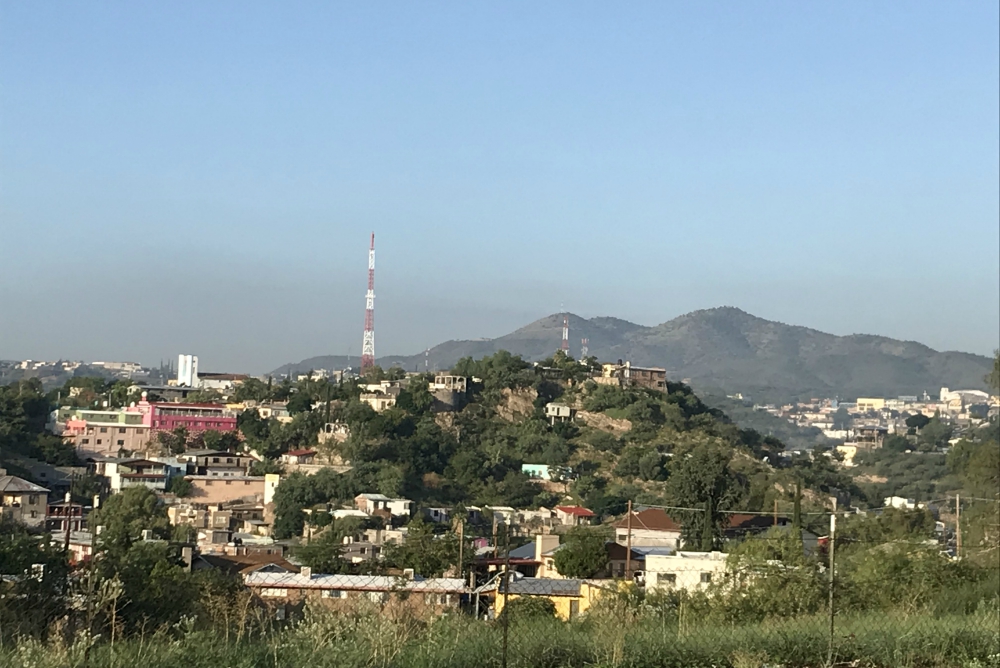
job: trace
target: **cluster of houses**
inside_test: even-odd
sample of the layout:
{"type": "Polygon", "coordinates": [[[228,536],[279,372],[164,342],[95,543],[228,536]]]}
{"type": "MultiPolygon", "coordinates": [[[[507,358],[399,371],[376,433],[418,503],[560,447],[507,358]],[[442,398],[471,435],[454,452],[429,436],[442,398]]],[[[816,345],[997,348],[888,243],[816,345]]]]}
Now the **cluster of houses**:
{"type": "Polygon", "coordinates": [[[764,411],[786,420],[799,427],[819,429],[828,438],[866,449],[880,446],[886,434],[907,434],[906,418],[919,414],[929,418],[937,416],[959,427],[978,424],[1000,413],[1000,397],[976,389],[956,390],[942,387],[935,398],[928,394],[891,397],[860,397],[853,401],[815,398],[779,406],[771,404],[764,405],[752,404],[750,398],[741,394],[731,395],[731,399],[739,400],[759,411],[764,411]],[[850,419],[850,425],[838,424],[835,417],[839,412],[846,412],[850,419]]]}
{"type": "MultiPolygon", "coordinates": [[[[308,600],[333,606],[376,605],[412,614],[434,615],[465,608],[479,614],[499,614],[511,598],[539,596],[552,601],[559,616],[567,620],[585,612],[594,601],[623,582],[633,582],[650,590],[699,590],[726,576],[724,554],[684,551],[680,527],[663,509],[647,508],[633,512],[613,525],[614,537],[606,542],[607,568],[590,580],[565,578],[556,565],[562,532],[600,520],[589,509],[573,505],[523,510],[505,506],[461,508],[461,520],[485,528],[486,537],[472,540],[473,564],[470,573],[455,569],[444,577],[427,579],[407,568],[393,575],[318,574],[298,564],[285,552],[290,543],[273,539],[273,496],[283,477],[276,474],[250,476],[255,454],[200,449],[176,454],[160,451],[154,442],[157,432],[185,428],[189,433],[235,431],[237,414],[253,408],[264,418],[291,420],[285,403],[202,404],[183,401],[194,388],[231,388],[241,378],[197,373],[197,358],[183,355],[178,364],[178,380],[160,389],[174,391],[176,401],[151,401],[146,394],[122,410],[60,409],[53,414],[50,429],[75,446],[89,473],[102,483],[100,497],[137,486],[154,490],[164,501],[171,524],[191,527],[193,540],[183,547],[183,561],[190,570],[217,568],[237,575],[278,618],[293,614],[308,600]],[[519,546],[499,548],[497,526],[509,527],[519,546]]],[[[412,500],[364,492],[348,507],[321,506],[303,509],[306,514],[326,512],[336,520],[351,517],[381,520],[360,522],[356,534],[343,537],[342,558],[353,565],[380,560],[386,545],[406,543],[409,523],[417,517],[432,523],[454,526],[458,517],[451,507],[419,507],[412,500]]],[[[58,500],[63,486],[43,486],[0,473],[3,515],[52,534],[54,541],[65,542],[77,563],[92,559],[100,544],[87,520],[91,507],[58,500]]],[[[592,381],[602,384],[666,391],[666,371],[621,362],[603,365],[592,381]]],[[[464,405],[472,378],[438,373],[428,387],[435,412],[458,410],[464,405]]],[[[306,446],[281,455],[284,471],[311,474],[328,467],[348,470],[348,463],[324,459],[316,449],[306,446]]],[[[360,398],[378,412],[393,407],[409,379],[364,384],[360,398]]],[[[527,463],[522,470],[542,486],[559,485],[573,474],[568,468],[527,463]]],[[[726,531],[731,538],[770,528],[776,521],[755,516],[733,516],[726,531]]],[[[552,423],[577,419],[575,407],[553,402],[544,408],[552,423]]],[[[349,436],[346,426],[334,422],[323,428],[318,441],[343,441],[349,436]]],[[[306,521],[301,542],[310,542],[322,534],[321,522],[306,521]]],[[[806,550],[815,548],[816,536],[803,535],[806,550]]]]}
{"type": "MultiPolygon", "coordinates": [[[[423,579],[410,568],[392,576],[317,574],[307,568],[258,570],[245,576],[244,582],[280,619],[297,613],[306,601],[340,608],[373,604],[405,614],[426,616],[466,610],[478,615],[497,616],[509,600],[527,597],[548,599],[561,619],[571,619],[583,613],[600,597],[619,588],[624,582],[632,582],[648,591],[698,591],[727,580],[727,556],[721,552],[698,552],[682,550],[681,528],[662,508],[639,509],[614,523],[614,539],[606,541],[607,569],[586,580],[564,577],[557,568],[555,555],[561,548],[560,533],[594,517],[593,512],[578,506],[568,506],[545,511],[552,522],[545,531],[526,536],[527,543],[508,550],[499,550],[496,539],[474,541],[475,556],[470,573],[450,572],[441,578],[423,579]]],[[[724,531],[730,539],[765,531],[776,525],[782,530],[793,531],[788,520],[752,515],[733,515],[724,531]]],[[[413,512],[413,507],[381,495],[363,494],[356,499],[357,511],[367,516],[390,511],[390,503],[399,502],[397,512],[413,512]]],[[[477,513],[494,513],[493,520],[510,522],[520,518],[499,508],[475,509],[468,515],[471,522],[477,513]]],[[[803,549],[809,552],[816,550],[819,538],[803,530],[803,549]]],[[[424,509],[425,514],[443,509],[424,509]]]]}

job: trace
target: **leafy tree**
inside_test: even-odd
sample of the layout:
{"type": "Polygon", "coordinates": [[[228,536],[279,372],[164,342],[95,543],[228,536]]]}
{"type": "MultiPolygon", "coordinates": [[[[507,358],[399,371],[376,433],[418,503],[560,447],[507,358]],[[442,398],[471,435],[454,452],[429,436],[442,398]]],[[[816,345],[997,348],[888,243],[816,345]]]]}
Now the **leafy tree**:
{"type": "Polygon", "coordinates": [[[912,450],[913,446],[908,439],[897,434],[893,434],[886,437],[882,446],[884,450],[894,452],[904,452],[908,450],[912,450]]]}
{"type": "Polygon", "coordinates": [[[189,434],[186,428],[182,427],[178,427],[172,431],[157,431],[155,440],[160,449],[164,452],[172,454],[181,454],[186,450],[189,434]]]}
{"type": "Polygon", "coordinates": [[[932,420],[921,413],[910,414],[905,420],[905,423],[907,427],[918,431],[924,428],[932,420]]]}
{"type": "Polygon", "coordinates": [[[683,536],[688,545],[699,545],[702,550],[711,550],[715,542],[721,535],[721,531],[726,518],[725,510],[735,507],[742,498],[746,481],[730,468],[730,452],[716,444],[702,444],[687,453],[674,458],[667,484],[667,491],[672,505],[688,508],[703,508],[702,512],[678,511],[683,523],[683,536]]]}
{"type": "Polygon", "coordinates": [[[940,417],[936,416],[930,419],[920,432],[920,443],[930,449],[941,449],[947,447],[948,442],[952,435],[953,429],[951,425],[945,422],[940,417]]]}
{"type": "Polygon", "coordinates": [[[565,534],[565,539],[554,555],[555,566],[560,575],[570,578],[593,578],[599,573],[607,569],[609,560],[605,536],[600,530],[582,527],[575,527],[565,534]]]}
{"type": "Polygon", "coordinates": [[[853,423],[853,419],[849,412],[841,405],[833,415],[832,418],[833,429],[838,430],[849,430],[853,423]]]}
{"type": "Polygon", "coordinates": [[[189,480],[182,476],[173,476],[169,481],[166,488],[166,491],[175,495],[180,498],[184,498],[190,495],[192,490],[192,485],[189,480]]]}
{"type": "Polygon", "coordinates": [[[242,444],[236,432],[228,431],[206,431],[202,433],[202,442],[205,448],[213,450],[229,452],[234,452],[238,450],[242,444]]]}
{"type": "Polygon", "coordinates": [[[994,393],[1000,394],[1000,349],[994,350],[994,361],[993,366],[989,374],[984,379],[989,388],[993,390],[994,393]]]}
{"type": "Polygon", "coordinates": [[[262,418],[257,410],[253,408],[249,408],[241,412],[237,417],[237,425],[240,432],[248,439],[255,442],[266,439],[269,433],[268,420],[262,418]]]}
{"type": "Polygon", "coordinates": [[[251,401],[264,402],[270,400],[272,393],[270,378],[267,383],[255,378],[248,378],[235,387],[234,398],[239,402],[251,401]]]}
{"type": "MultiPolygon", "coordinates": [[[[459,541],[458,536],[451,532],[436,536],[432,527],[421,519],[417,518],[410,522],[406,541],[401,544],[392,543],[385,547],[383,554],[385,566],[399,568],[413,568],[416,574],[426,577],[440,577],[444,572],[458,565],[459,541]]],[[[463,555],[466,567],[471,565],[472,555],[468,544],[463,555]]]]}
{"type": "Polygon", "coordinates": [[[309,396],[302,392],[296,392],[289,398],[287,405],[287,409],[292,416],[296,415],[300,413],[304,413],[310,411],[312,407],[312,402],[309,396]]]}
{"type": "Polygon", "coordinates": [[[0,518],[0,574],[14,577],[11,581],[2,583],[3,593],[0,597],[0,641],[4,642],[27,636],[42,637],[53,622],[65,613],[64,587],[69,566],[63,548],[30,533],[26,527],[5,516],[0,518]],[[36,565],[41,566],[41,571],[36,570],[36,565]]]}
{"type": "Polygon", "coordinates": [[[143,530],[150,530],[155,538],[166,539],[170,534],[170,525],[166,513],[154,492],[147,488],[133,485],[108,498],[101,507],[94,510],[89,521],[92,527],[103,526],[100,536],[100,548],[109,557],[118,558],[125,554],[135,543],[141,540],[143,530]]]}

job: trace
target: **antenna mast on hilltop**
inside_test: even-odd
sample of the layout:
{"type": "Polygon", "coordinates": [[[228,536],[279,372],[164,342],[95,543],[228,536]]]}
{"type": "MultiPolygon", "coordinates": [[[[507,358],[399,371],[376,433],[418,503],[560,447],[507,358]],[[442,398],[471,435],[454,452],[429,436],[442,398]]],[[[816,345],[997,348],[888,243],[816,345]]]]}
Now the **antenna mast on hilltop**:
{"type": "Polygon", "coordinates": [[[564,319],[562,335],[561,349],[564,353],[569,354],[569,330],[568,315],[564,315],[564,319]]]}
{"type": "Polygon", "coordinates": [[[375,266],[374,232],[372,232],[368,262],[368,289],[366,295],[366,303],[365,322],[361,361],[361,374],[364,375],[375,363],[374,313],[374,288],[375,266]]]}
{"type": "Polygon", "coordinates": [[[581,338],[581,348],[580,359],[583,360],[588,357],[589,349],[589,338],[581,338]]]}

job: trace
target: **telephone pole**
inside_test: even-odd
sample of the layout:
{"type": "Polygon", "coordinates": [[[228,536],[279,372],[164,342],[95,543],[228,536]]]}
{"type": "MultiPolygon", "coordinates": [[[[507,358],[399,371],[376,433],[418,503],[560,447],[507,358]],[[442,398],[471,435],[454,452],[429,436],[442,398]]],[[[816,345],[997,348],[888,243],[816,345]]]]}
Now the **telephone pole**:
{"type": "Polygon", "coordinates": [[[956,493],[956,498],[955,502],[956,506],[956,557],[961,559],[962,551],[961,515],[960,495],[956,493]]]}
{"type": "Polygon", "coordinates": [[[631,532],[632,510],[632,501],[629,499],[627,507],[627,520],[626,563],[625,574],[627,579],[631,579],[631,559],[632,539],[631,532]]]}

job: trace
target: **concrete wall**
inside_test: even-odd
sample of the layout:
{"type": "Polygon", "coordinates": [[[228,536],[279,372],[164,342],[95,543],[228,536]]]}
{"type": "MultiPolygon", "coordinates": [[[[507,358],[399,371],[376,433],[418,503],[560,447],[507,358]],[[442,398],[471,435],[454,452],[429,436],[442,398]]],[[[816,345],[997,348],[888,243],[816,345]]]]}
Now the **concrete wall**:
{"type": "Polygon", "coordinates": [[[201,476],[185,476],[191,483],[191,493],[185,500],[196,503],[212,504],[239,500],[247,497],[251,497],[257,500],[263,500],[265,489],[265,477],[234,477],[228,478],[201,476]]]}

